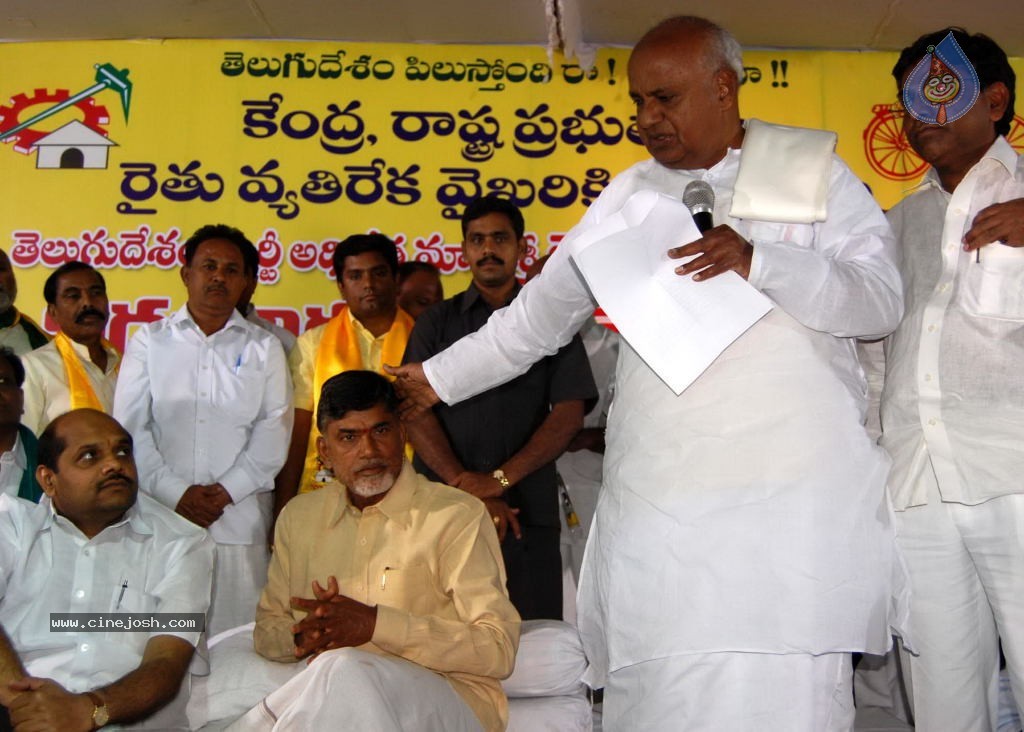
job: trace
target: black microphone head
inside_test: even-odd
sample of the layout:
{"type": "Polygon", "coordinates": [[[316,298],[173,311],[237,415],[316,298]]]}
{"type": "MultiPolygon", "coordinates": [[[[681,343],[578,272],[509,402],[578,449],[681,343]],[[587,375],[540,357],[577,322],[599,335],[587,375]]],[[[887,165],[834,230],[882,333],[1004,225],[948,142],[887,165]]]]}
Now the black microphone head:
{"type": "Polygon", "coordinates": [[[715,199],[715,195],[713,189],[707,182],[701,180],[697,180],[689,183],[686,187],[683,194],[682,201],[693,216],[699,213],[713,213],[715,199]]]}

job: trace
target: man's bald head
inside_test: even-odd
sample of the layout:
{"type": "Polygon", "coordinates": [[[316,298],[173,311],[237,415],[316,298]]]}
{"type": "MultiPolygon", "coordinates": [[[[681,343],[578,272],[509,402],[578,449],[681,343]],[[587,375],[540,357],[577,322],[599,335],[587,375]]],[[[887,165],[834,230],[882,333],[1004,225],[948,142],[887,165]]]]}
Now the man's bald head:
{"type": "Polygon", "coordinates": [[[664,21],[649,31],[634,48],[628,63],[630,96],[636,106],[636,128],[643,143],[654,159],[667,168],[692,170],[710,168],[723,159],[730,147],[737,148],[742,144],[743,133],[738,106],[738,94],[742,65],[738,44],[727,32],[707,20],[688,16],[679,16],[664,21]]]}
{"type": "Polygon", "coordinates": [[[634,48],[634,53],[647,45],[688,44],[698,41],[703,44],[702,59],[708,71],[730,70],[736,74],[737,82],[744,77],[741,45],[729,31],[706,19],[695,16],[673,16],[662,21],[647,31],[634,48]]]}

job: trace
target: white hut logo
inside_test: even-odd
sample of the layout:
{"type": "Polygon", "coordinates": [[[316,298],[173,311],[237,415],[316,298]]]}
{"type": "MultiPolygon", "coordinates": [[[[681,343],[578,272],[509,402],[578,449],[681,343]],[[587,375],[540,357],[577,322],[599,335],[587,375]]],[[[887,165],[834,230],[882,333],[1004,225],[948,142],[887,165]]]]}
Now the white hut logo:
{"type": "Polygon", "coordinates": [[[36,169],[71,169],[75,168],[96,169],[106,169],[108,159],[108,148],[117,144],[79,121],[74,120],[36,141],[33,147],[37,152],[36,169]]]}

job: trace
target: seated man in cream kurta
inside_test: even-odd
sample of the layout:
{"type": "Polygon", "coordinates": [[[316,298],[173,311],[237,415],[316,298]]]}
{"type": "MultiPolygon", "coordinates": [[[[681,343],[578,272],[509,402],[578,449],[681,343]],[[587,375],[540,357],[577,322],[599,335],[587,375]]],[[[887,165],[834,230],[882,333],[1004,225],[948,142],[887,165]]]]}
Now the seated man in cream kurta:
{"type": "Polygon", "coordinates": [[[268,581],[258,607],[254,639],[257,652],[271,660],[291,662],[309,658],[312,664],[296,664],[296,675],[237,722],[231,730],[407,730],[447,732],[506,729],[508,704],[498,680],[512,673],[520,620],[505,591],[505,578],[496,532],[482,503],[465,492],[424,479],[403,458],[405,435],[398,417],[398,399],[387,379],[369,371],[348,371],[326,381],[318,405],[318,454],[340,481],[292,500],[279,517],[268,581]]]}
{"type": "Polygon", "coordinates": [[[104,337],[108,316],[108,301],[105,282],[101,274],[89,265],[78,261],[70,261],[56,269],[44,283],[44,296],[49,314],[58,324],[60,331],[50,343],[25,355],[23,359],[26,375],[24,386],[25,411],[22,423],[38,435],[56,417],[75,408],[91,408],[108,413],[112,410],[115,387],[121,356],[104,337]]]}
{"type": "Polygon", "coordinates": [[[288,357],[294,386],[294,425],[287,460],[275,482],[275,514],[295,495],[322,487],[330,478],[319,463],[316,448],[316,438],[319,434],[313,422],[317,396],[328,378],[343,371],[362,369],[383,373],[382,363],[395,364],[400,363],[414,323],[413,319],[397,306],[397,252],[394,242],[381,234],[351,235],[339,244],[333,255],[333,264],[339,292],[347,304],[329,322],[303,333],[288,357]]]}

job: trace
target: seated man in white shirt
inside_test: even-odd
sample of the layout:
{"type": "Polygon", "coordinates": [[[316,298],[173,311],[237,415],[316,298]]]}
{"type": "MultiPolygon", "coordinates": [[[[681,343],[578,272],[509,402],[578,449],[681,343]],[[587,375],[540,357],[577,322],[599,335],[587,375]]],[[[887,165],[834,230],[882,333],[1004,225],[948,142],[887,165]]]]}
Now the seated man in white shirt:
{"type": "Polygon", "coordinates": [[[10,347],[0,346],[0,493],[37,502],[41,494],[35,475],[36,438],[30,429],[20,423],[24,400],[22,388],[25,376],[24,369],[19,358],[10,347]]]}
{"type": "Polygon", "coordinates": [[[184,711],[190,685],[184,683],[209,600],[214,547],[205,532],[144,495],[139,495],[131,437],[114,419],[98,411],[83,408],[56,418],[40,436],[38,478],[46,496],[36,505],[0,494],[0,623],[9,635],[10,644],[0,643],[0,702],[8,709],[15,729],[92,730],[110,723],[139,723],[138,729],[188,729],[184,711]],[[142,613],[161,622],[195,623],[188,631],[102,632],[57,631],[51,628],[50,613],[102,613],[109,621],[115,613],[142,613]]]}
{"type": "Polygon", "coordinates": [[[311,665],[300,664],[294,677],[238,721],[232,730],[322,730],[450,732],[506,729],[508,704],[498,680],[511,674],[519,633],[519,617],[508,598],[498,537],[481,500],[459,490],[426,480],[404,460],[405,433],[397,416],[398,401],[390,382],[374,372],[356,370],[327,379],[317,402],[318,453],[338,481],[290,500],[278,519],[268,582],[260,601],[254,636],[256,651],[275,661],[314,660],[311,665]]]}

